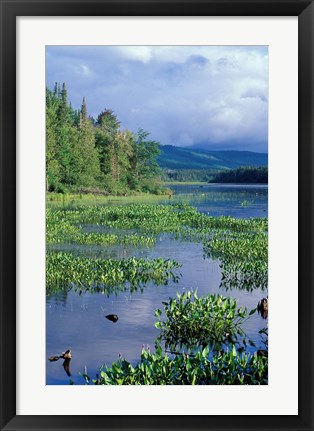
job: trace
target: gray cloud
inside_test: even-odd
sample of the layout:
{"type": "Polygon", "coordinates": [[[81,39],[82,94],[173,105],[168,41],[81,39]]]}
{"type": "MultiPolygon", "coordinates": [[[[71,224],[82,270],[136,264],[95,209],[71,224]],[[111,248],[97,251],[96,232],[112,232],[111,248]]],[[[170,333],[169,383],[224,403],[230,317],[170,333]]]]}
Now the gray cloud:
{"type": "Polygon", "coordinates": [[[67,47],[46,47],[46,68],[47,84],[50,88],[57,82],[66,82],[70,99],[74,107],[79,107],[85,95],[89,112],[94,117],[105,108],[113,109],[124,127],[134,131],[141,127],[151,133],[151,138],[166,144],[185,146],[199,144],[207,145],[211,148],[230,149],[243,149],[255,151],[267,151],[268,121],[268,47],[212,46],[113,46],[67,47]]]}

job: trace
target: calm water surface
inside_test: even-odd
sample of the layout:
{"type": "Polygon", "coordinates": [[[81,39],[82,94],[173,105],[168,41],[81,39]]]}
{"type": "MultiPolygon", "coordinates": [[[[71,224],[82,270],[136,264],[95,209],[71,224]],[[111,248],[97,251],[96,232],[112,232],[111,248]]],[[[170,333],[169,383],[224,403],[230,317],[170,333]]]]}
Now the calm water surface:
{"type": "MultiPolygon", "coordinates": [[[[131,362],[136,363],[140,356],[142,346],[148,344],[153,347],[159,332],[154,326],[155,319],[154,314],[156,308],[162,308],[161,301],[167,300],[178,292],[194,289],[201,295],[216,293],[226,294],[226,290],[220,287],[221,274],[218,262],[204,257],[202,244],[174,240],[170,235],[163,234],[158,236],[156,246],[152,248],[125,246],[106,246],[98,247],[82,245],[63,245],[53,248],[65,251],[70,251],[76,255],[122,258],[137,256],[155,258],[174,259],[182,263],[182,267],[177,271],[182,275],[178,284],[170,282],[168,286],[156,286],[150,283],[141,290],[131,294],[127,291],[108,297],[102,294],[84,294],[80,296],[73,291],[56,294],[47,297],[46,306],[46,348],[47,358],[52,355],[57,355],[68,348],[72,350],[73,357],[70,364],[71,377],[67,375],[62,366],[62,360],[46,364],[47,384],[68,384],[71,378],[75,384],[84,384],[84,380],[80,375],[86,368],[89,375],[94,378],[101,364],[105,363],[109,365],[121,355],[131,362]],[[120,317],[117,323],[112,323],[103,316],[108,314],[116,314],[120,317]]],[[[191,204],[203,213],[216,216],[225,215],[242,218],[251,217],[266,217],[268,208],[268,186],[255,185],[223,185],[183,186],[171,186],[175,193],[171,199],[165,199],[164,203],[173,203],[182,202],[191,204]]],[[[238,304],[253,309],[259,300],[268,294],[257,289],[253,292],[234,290],[227,293],[238,299],[238,304]]],[[[254,340],[258,348],[263,346],[258,330],[266,326],[267,322],[256,314],[244,325],[248,337],[254,340]]],[[[251,347],[252,352],[257,348],[251,347]]]]}

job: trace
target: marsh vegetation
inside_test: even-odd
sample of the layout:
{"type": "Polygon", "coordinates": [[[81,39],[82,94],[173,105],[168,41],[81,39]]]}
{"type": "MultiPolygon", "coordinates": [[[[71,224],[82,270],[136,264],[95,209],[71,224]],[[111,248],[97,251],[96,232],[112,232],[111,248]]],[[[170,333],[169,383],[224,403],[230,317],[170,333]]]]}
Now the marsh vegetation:
{"type": "MultiPolygon", "coordinates": [[[[267,323],[256,311],[257,303],[266,295],[268,263],[267,243],[268,223],[267,217],[261,217],[267,209],[267,188],[229,189],[222,197],[210,187],[200,190],[192,185],[188,188],[188,194],[176,193],[173,198],[158,202],[141,203],[127,200],[101,205],[71,202],[47,203],[47,358],[54,352],[72,346],[71,382],[78,384],[91,383],[98,384],[267,384],[267,357],[255,353],[261,350],[267,351],[267,323]],[[241,212],[242,218],[228,216],[228,208],[241,212]],[[106,319],[106,315],[117,315],[120,319],[113,325],[106,319]],[[243,192],[250,204],[242,207],[243,192]],[[205,207],[207,197],[214,209],[205,207]],[[217,210],[221,215],[210,215],[217,210]],[[233,199],[237,205],[229,205],[233,199]],[[221,206],[227,200],[226,209],[221,206]]],[[[47,374],[47,384],[63,384],[70,381],[57,362],[50,364],[47,374]]]]}

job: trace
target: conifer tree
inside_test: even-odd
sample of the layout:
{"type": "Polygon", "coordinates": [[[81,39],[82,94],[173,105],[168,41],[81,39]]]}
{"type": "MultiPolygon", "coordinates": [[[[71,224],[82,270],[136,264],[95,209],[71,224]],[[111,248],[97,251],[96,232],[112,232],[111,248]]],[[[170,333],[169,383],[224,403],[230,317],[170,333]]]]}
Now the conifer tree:
{"type": "Polygon", "coordinates": [[[61,92],[60,97],[60,101],[58,114],[59,120],[60,122],[65,123],[70,121],[69,110],[67,98],[67,91],[65,83],[63,83],[61,92]]]}
{"type": "Polygon", "coordinates": [[[83,97],[83,99],[81,107],[80,124],[81,124],[87,120],[87,109],[85,99],[85,97],[83,97]]]}
{"type": "Polygon", "coordinates": [[[57,121],[57,117],[58,99],[56,91],[52,92],[48,89],[46,91],[46,187],[47,191],[53,191],[57,189],[60,181],[60,167],[58,154],[57,139],[57,132],[56,127],[57,121]]]}
{"type": "Polygon", "coordinates": [[[75,159],[77,174],[77,182],[83,186],[91,186],[96,184],[100,177],[100,172],[98,152],[95,146],[95,137],[93,125],[88,117],[85,99],[84,97],[83,100],[80,115],[80,124],[78,130],[78,139],[73,152],[75,159]]]}

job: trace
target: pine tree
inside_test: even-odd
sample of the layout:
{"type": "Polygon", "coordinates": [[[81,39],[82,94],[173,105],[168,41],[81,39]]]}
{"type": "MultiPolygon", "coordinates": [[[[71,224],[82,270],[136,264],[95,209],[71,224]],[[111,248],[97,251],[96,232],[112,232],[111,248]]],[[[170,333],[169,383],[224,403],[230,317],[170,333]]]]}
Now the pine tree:
{"type": "Polygon", "coordinates": [[[60,166],[58,157],[57,138],[57,132],[56,128],[57,122],[57,117],[58,99],[56,91],[52,92],[48,89],[46,91],[46,187],[47,191],[53,191],[57,189],[60,182],[60,166]]]}
{"type": "Polygon", "coordinates": [[[80,121],[80,125],[87,120],[87,109],[85,99],[85,97],[83,97],[82,105],[81,106],[80,121]]]}
{"type": "Polygon", "coordinates": [[[54,92],[53,93],[56,99],[57,98],[58,98],[59,93],[59,89],[58,84],[56,81],[54,88],[54,92]]]}
{"type": "Polygon", "coordinates": [[[96,184],[100,177],[100,170],[98,152],[95,146],[95,139],[94,128],[88,117],[85,99],[84,97],[80,114],[80,124],[78,130],[78,138],[73,153],[75,160],[77,175],[77,184],[83,186],[91,186],[96,184]]]}
{"type": "Polygon", "coordinates": [[[67,96],[67,91],[65,83],[63,83],[61,92],[60,93],[59,98],[59,102],[58,117],[59,121],[62,125],[71,123],[71,119],[70,112],[68,105],[67,96]]]}

